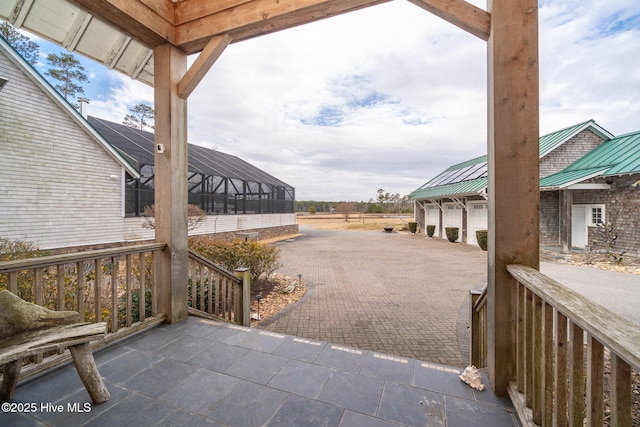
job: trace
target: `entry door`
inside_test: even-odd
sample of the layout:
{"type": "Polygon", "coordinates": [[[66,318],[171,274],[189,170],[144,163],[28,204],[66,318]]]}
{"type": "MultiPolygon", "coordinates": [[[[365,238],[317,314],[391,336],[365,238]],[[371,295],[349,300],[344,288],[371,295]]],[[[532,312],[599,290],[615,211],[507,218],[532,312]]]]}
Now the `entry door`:
{"type": "Polygon", "coordinates": [[[575,204],[572,208],[572,247],[583,248],[587,245],[587,206],[575,206],[575,204]]]}

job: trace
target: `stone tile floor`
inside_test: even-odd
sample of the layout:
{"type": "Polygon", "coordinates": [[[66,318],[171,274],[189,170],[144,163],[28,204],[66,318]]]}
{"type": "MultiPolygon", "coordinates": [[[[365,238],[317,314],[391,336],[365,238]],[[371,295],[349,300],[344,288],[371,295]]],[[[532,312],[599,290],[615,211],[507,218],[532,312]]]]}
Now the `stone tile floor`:
{"type": "Polygon", "coordinates": [[[460,369],[261,330],[190,317],[185,321],[172,325],[162,325],[115,343],[95,353],[96,362],[111,394],[110,402],[93,406],[71,363],[18,385],[12,407],[17,410],[22,405],[23,413],[0,412],[0,426],[183,426],[409,426],[520,426],[510,400],[497,398],[490,389],[485,376],[485,392],[474,391],[459,380],[460,369]]]}

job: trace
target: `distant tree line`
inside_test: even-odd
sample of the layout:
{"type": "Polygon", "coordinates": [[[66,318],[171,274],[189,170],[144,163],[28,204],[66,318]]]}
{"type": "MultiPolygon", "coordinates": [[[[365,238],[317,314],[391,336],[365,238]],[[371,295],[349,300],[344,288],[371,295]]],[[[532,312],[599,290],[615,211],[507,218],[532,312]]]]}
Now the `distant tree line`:
{"type": "Polygon", "coordinates": [[[413,213],[413,202],[408,195],[402,196],[398,193],[394,194],[379,190],[377,200],[372,198],[367,201],[354,202],[336,201],[328,201],[300,200],[296,201],[296,212],[321,213],[337,213],[344,214],[345,206],[348,206],[349,213],[413,213]]]}

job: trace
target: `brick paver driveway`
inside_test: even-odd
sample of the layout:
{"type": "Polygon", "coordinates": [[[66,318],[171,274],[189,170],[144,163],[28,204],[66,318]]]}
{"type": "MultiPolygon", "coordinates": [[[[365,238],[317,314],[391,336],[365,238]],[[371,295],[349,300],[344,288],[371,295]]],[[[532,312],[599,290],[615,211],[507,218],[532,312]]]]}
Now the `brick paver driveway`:
{"type": "Polygon", "coordinates": [[[279,272],[296,277],[299,273],[310,286],[304,298],[284,312],[264,322],[260,327],[277,332],[442,364],[461,367],[467,365],[461,354],[458,337],[466,328],[464,323],[469,289],[481,287],[486,282],[487,255],[478,248],[412,234],[372,232],[327,231],[301,226],[300,230],[305,236],[275,244],[281,249],[281,260],[284,266],[279,272]]]}

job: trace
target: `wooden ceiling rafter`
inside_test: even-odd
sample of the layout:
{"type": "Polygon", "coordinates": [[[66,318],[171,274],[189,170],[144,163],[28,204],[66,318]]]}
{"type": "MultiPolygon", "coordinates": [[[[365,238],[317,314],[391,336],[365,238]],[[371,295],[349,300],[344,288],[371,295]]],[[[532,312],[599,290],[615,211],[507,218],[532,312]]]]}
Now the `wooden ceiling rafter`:
{"type": "MultiPolygon", "coordinates": [[[[91,14],[97,16],[129,37],[138,41],[152,50],[158,46],[168,43],[190,54],[202,53],[181,83],[180,96],[188,96],[229,43],[233,43],[286,29],[390,1],[390,0],[186,0],[179,1],[164,0],[70,0],[91,14]]],[[[486,41],[490,33],[491,17],[488,12],[463,0],[407,0],[486,41]]],[[[109,58],[113,68],[113,58],[120,54],[112,49],[109,58]]],[[[139,64],[131,77],[141,72],[139,64]]],[[[25,0],[27,6],[31,0],[25,0]]]]}
{"type": "Polygon", "coordinates": [[[70,0],[93,15],[98,16],[104,21],[147,46],[151,48],[167,43],[175,45],[175,30],[173,9],[175,4],[168,0],[70,0]],[[165,7],[159,7],[160,3],[165,7]]]}
{"type": "Polygon", "coordinates": [[[491,19],[489,12],[475,6],[463,0],[407,0],[422,8],[456,26],[486,41],[489,40],[491,19]]]}

